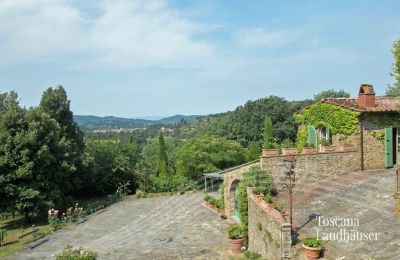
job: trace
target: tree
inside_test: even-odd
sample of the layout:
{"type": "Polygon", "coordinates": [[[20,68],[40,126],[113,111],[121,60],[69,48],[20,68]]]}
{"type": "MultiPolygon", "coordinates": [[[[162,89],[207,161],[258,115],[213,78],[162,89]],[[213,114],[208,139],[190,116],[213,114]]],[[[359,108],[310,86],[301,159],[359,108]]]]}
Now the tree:
{"type": "Polygon", "coordinates": [[[166,151],[166,149],[163,132],[161,129],[159,132],[159,147],[158,156],[157,175],[160,176],[167,176],[169,175],[168,162],[166,151]]]}
{"type": "Polygon", "coordinates": [[[245,155],[243,147],[238,142],[222,138],[217,136],[203,135],[188,140],[177,152],[177,174],[188,177],[196,181],[203,177],[202,173],[212,172],[230,167],[235,165],[239,165],[245,161],[245,155]]]}
{"type": "Polygon", "coordinates": [[[60,130],[60,145],[59,149],[55,155],[57,158],[56,162],[51,168],[55,175],[58,182],[58,186],[63,189],[62,194],[76,191],[81,183],[82,165],[82,161],[84,148],[83,135],[73,118],[73,114],[70,108],[70,102],[68,99],[65,89],[61,86],[57,86],[56,88],[48,88],[43,94],[40,102],[39,109],[47,114],[59,124],[60,130]]]}
{"type": "Polygon", "coordinates": [[[396,97],[400,96],[400,39],[394,42],[393,46],[392,51],[394,58],[391,75],[395,78],[395,82],[391,85],[389,85],[386,91],[386,95],[390,97],[396,97]]]}
{"type": "Polygon", "coordinates": [[[349,98],[350,96],[350,94],[342,89],[343,90],[336,91],[333,89],[327,89],[329,90],[322,91],[319,93],[314,95],[314,99],[315,101],[319,101],[324,98],[349,98]]]}
{"type": "Polygon", "coordinates": [[[125,184],[129,182],[129,189],[133,191],[137,185],[135,173],[135,165],[138,159],[134,156],[137,154],[135,145],[128,142],[123,142],[112,140],[92,140],[86,142],[85,156],[86,174],[85,173],[82,193],[85,195],[99,195],[112,193],[116,191],[117,187],[121,184],[125,184]]]}
{"type": "Polygon", "coordinates": [[[263,146],[264,144],[264,148],[269,149],[273,148],[273,144],[272,127],[272,122],[271,117],[267,116],[265,116],[264,125],[264,132],[263,136],[264,140],[263,146]]]}

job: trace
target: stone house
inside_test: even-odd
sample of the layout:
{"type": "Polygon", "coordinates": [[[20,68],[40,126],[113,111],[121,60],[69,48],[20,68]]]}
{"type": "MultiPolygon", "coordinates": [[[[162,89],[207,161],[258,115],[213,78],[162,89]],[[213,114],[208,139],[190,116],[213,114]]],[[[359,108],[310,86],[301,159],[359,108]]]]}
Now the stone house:
{"type": "Polygon", "coordinates": [[[396,164],[400,164],[400,115],[399,110],[400,98],[382,97],[376,96],[372,85],[364,84],[360,87],[359,93],[357,98],[326,98],[317,103],[302,110],[296,113],[295,117],[300,125],[297,139],[307,143],[319,147],[325,140],[333,146],[338,147],[346,144],[353,145],[358,153],[359,163],[359,168],[362,170],[386,168],[392,167],[396,164]]]}

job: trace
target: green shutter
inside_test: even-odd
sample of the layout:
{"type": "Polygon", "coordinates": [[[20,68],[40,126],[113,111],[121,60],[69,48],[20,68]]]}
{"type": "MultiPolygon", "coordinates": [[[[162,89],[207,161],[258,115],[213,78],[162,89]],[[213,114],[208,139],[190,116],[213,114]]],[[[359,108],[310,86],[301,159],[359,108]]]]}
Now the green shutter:
{"type": "Polygon", "coordinates": [[[316,129],[312,126],[308,126],[308,142],[310,145],[314,145],[316,148],[317,144],[317,134],[316,129]]]}
{"type": "Polygon", "coordinates": [[[393,167],[393,132],[392,128],[385,128],[385,166],[386,168],[393,167]]]}

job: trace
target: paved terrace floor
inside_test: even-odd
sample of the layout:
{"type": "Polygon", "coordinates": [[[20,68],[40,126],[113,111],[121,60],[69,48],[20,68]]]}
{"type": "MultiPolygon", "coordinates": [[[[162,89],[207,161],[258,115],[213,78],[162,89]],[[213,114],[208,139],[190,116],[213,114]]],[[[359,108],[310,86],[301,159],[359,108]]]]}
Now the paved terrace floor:
{"type": "Polygon", "coordinates": [[[329,241],[326,245],[326,251],[323,259],[380,259],[400,259],[400,220],[395,215],[395,200],[392,196],[395,190],[396,177],[393,170],[380,170],[355,173],[351,173],[338,178],[327,179],[317,184],[311,185],[307,185],[295,187],[294,200],[294,220],[295,226],[299,227],[303,226],[298,232],[302,238],[307,235],[316,235],[318,230],[321,232],[336,232],[340,231],[340,227],[320,227],[317,218],[310,221],[310,217],[320,215],[326,218],[359,218],[359,227],[343,227],[348,231],[355,229],[361,232],[378,232],[378,241],[353,241],[349,242],[337,241],[329,241]]]}
{"type": "Polygon", "coordinates": [[[54,255],[62,250],[66,245],[79,246],[91,249],[99,253],[99,259],[220,259],[225,255],[229,254],[230,246],[225,234],[228,222],[223,220],[211,210],[201,205],[204,193],[198,193],[163,197],[147,198],[138,200],[130,197],[107,208],[105,212],[91,217],[88,221],[77,226],[73,225],[57,232],[50,236],[47,242],[33,249],[27,249],[10,257],[9,259],[54,259],[54,255]]]}

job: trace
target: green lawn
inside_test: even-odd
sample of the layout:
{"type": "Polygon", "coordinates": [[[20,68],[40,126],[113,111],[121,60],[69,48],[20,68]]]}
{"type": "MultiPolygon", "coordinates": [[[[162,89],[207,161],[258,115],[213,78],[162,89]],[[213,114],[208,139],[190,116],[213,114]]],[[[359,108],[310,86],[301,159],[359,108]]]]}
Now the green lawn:
{"type": "Polygon", "coordinates": [[[16,252],[22,249],[24,245],[34,240],[33,234],[28,235],[22,238],[23,239],[18,239],[22,234],[26,234],[36,229],[40,230],[35,234],[42,234],[46,235],[52,232],[50,227],[47,222],[47,218],[34,218],[31,224],[25,224],[23,217],[17,217],[14,219],[0,219],[0,228],[7,230],[6,245],[0,248],[0,259],[2,259],[6,256],[16,252]]]}
{"type": "MultiPolygon", "coordinates": [[[[39,234],[47,235],[53,232],[51,228],[48,223],[48,220],[46,216],[42,217],[37,217],[32,219],[32,223],[28,224],[24,223],[24,218],[19,216],[13,219],[0,218],[0,229],[4,229],[8,231],[7,232],[6,242],[5,246],[0,247],[0,259],[2,259],[6,256],[14,253],[18,251],[23,249],[25,245],[33,241],[34,239],[34,235],[30,234],[26,236],[21,239],[17,239],[23,234],[26,234],[36,229],[40,230],[34,233],[39,234]]],[[[92,198],[77,200],[79,207],[83,207],[85,210],[89,208],[95,209],[103,205],[105,207],[111,204],[112,201],[109,196],[101,196],[92,198]]]]}

